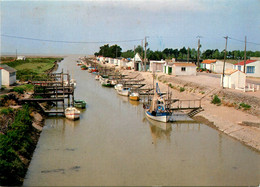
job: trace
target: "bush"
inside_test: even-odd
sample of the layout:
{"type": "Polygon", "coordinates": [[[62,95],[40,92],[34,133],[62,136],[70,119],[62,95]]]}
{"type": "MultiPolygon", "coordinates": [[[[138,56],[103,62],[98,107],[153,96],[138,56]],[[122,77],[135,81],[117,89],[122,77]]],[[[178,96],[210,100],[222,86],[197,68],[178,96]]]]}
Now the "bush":
{"type": "Polygon", "coordinates": [[[180,92],[186,91],[185,90],[185,88],[184,87],[180,87],[180,92]]]}
{"type": "Polygon", "coordinates": [[[169,86],[171,88],[175,87],[170,83],[169,86]]]}
{"type": "Polygon", "coordinates": [[[5,108],[1,110],[0,113],[6,115],[7,115],[14,112],[15,111],[11,108],[5,108]]]}
{"type": "Polygon", "coordinates": [[[245,109],[250,109],[252,107],[249,105],[244,103],[240,103],[240,105],[239,106],[245,109]]]}
{"type": "Polygon", "coordinates": [[[211,103],[216,104],[221,104],[221,101],[217,95],[214,95],[213,99],[212,99],[211,103]]]}

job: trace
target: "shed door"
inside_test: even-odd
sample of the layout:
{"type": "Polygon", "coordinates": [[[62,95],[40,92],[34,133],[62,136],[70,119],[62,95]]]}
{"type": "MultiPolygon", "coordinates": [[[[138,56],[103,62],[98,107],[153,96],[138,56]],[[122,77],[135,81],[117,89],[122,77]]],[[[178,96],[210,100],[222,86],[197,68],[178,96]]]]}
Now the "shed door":
{"type": "Polygon", "coordinates": [[[173,74],[172,73],[172,67],[169,67],[168,72],[169,75],[173,74]]]}

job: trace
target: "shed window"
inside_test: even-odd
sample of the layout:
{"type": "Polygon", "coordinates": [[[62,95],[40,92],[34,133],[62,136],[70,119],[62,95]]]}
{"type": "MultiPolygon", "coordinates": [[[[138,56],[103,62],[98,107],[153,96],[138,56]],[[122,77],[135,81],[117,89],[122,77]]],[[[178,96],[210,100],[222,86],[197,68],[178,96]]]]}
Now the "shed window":
{"type": "Polygon", "coordinates": [[[13,72],[9,74],[10,77],[15,75],[16,73],[17,72],[13,72]]]}
{"type": "Polygon", "coordinates": [[[181,67],[181,71],[186,71],[186,67],[181,67]]]}
{"type": "Polygon", "coordinates": [[[247,73],[255,73],[255,66],[247,66],[247,73]]]}

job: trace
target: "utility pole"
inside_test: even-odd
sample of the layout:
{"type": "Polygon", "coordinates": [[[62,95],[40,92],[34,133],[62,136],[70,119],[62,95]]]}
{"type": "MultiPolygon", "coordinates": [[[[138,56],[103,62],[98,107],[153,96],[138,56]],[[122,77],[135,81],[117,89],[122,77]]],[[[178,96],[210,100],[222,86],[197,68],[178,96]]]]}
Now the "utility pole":
{"type": "Polygon", "coordinates": [[[16,61],[17,59],[17,48],[16,50],[16,61]]]}
{"type": "Polygon", "coordinates": [[[246,73],[246,43],[247,37],[245,35],[245,44],[244,57],[244,67],[243,72],[246,73]]]}
{"type": "Polygon", "coordinates": [[[146,47],[148,46],[147,37],[146,35],[145,37],[145,50],[144,59],[144,63],[145,64],[144,67],[145,65],[144,70],[146,73],[146,47]]]}
{"type": "Polygon", "coordinates": [[[187,52],[188,53],[187,56],[187,61],[189,64],[189,46],[187,52]]]}
{"type": "Polygon", "coordinates": [[[198,40],[198,44],[197,57],[197,67],[200,68],[200,62],[199,64],[200,56],[200,49],[201,45],[200,44],[200,40],[201,36],[197,36],[198,40]]]}
{"type": "Polygon", "coordinates": [[[143,51],[143,40],[141,40],[141,59],[142,57],[141,61],[142,60],[141,64],[142,72],[144,70],[143,67],[144,60],[143,51]]]}
{"type": "Polygon", "coordinates": [[[223,68],[222,81],[222,87],[224,90],[224,83],[225,69],[225,64],[226,58],[227,44],[228,36],[227,36],[223,38],[227,39],[226,40],[225,47],[224,60],[223,68]]]}

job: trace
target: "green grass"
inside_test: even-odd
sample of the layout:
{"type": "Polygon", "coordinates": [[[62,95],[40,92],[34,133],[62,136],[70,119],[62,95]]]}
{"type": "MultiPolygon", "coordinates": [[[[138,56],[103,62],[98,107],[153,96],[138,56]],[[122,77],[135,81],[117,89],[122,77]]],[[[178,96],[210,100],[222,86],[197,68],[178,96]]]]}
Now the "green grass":
{"type": "Polygon", "coordinates": [[[34,79],[34,80],[38,80],[42,78],[46,78],[46,74],[44,74],[47,70],[51,69],[55,65],[54,62],[57,61],[61,60],[63,58],[27,58],[26,60],[22,61],[22,60],[10,62],[6,63],[7,65],[16,69],[17,71],[17,79],[24,81],[34,79]]]}

